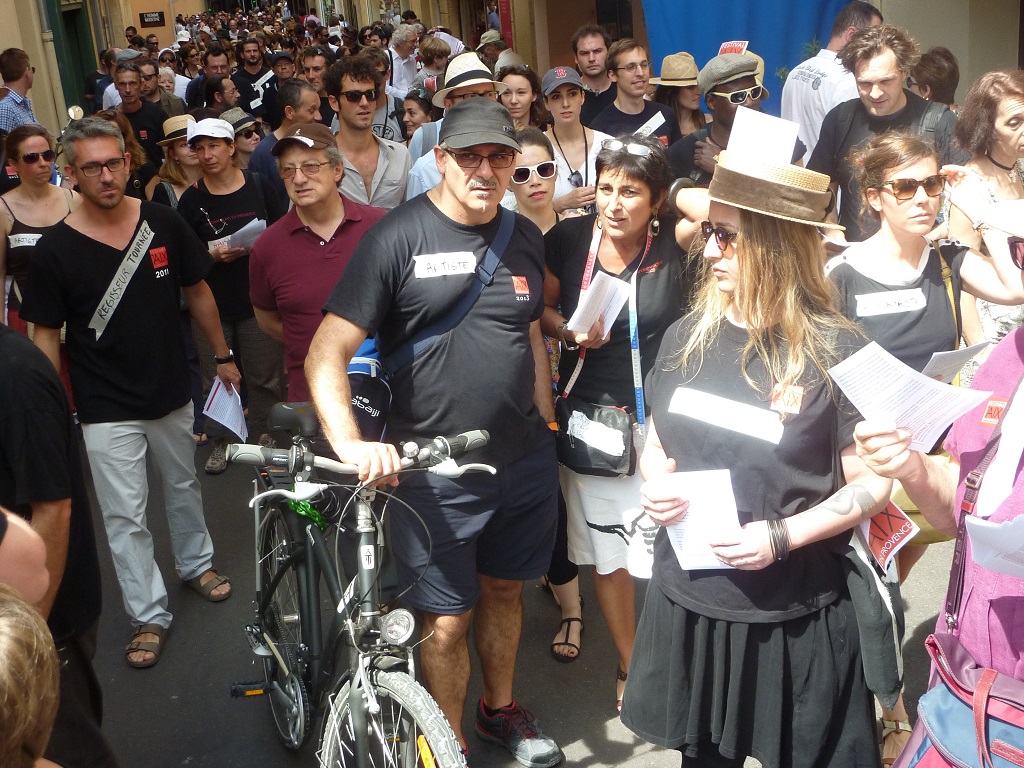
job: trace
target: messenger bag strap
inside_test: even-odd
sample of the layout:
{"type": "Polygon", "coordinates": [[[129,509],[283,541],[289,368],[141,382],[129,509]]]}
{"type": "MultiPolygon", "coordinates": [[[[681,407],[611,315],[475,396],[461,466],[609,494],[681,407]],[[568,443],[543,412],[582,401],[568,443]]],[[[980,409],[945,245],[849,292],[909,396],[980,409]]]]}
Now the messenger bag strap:
{"type": "Polygon", "coordinates": [[[476,279],[464,293],[456,304],[441,318],[425,327],[387,356],[385,361],[388,371],[393,374],[402,368],[435,342],[438,338],[457,326],[473,307],[485,287],[490,285],[514,231],[515,214],[507,209],[499,207],[501,217],[498,229],[482,261],[477,267],[475,273],[476,279]]]}
{"type": "Polygon", "coordinates": [[[984,476],[996,454],[1002,434],[1002,428],[1005,416],[1012,404],[1024,378],[1018,382],[1011,396],[1004,407],[981,460],[976,468],[969,473],[965,479],[965,493],[961,505],[961,514],[958,522],[956,542],[950,572],[950,579],[945,604],[945,617],[948,630],[951,634],[956,627],[963,591],[963,584],[966,565],[966,518],[973,514],[984,476]]]}

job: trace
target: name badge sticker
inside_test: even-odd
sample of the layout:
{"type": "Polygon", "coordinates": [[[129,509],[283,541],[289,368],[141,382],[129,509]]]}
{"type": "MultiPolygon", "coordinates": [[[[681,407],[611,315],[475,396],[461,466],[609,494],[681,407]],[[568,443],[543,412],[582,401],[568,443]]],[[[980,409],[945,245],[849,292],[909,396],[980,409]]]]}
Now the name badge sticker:
{"type": "Polygon", "coordinates": [[[784,427],[778,413],[755,406],[686,387],[678,387],[675,392],[668,407],[669,412],[696,420],[778,445],[784,433],[784,427]]]}
{"type": "Polygon", "coordinates": [[[419,279],[451,275],[472,274],[475,270],[477,263],[475,255],[471,252],[451,252],[453,253],[431,254],[419,255],[414,257],[415,263],[414,276],[419,279]]]}
{"type": "Polygon", "coordinates": [[[1003,398],[993,398],[988,401],[983,411],[980,421],[981,426],[989,426],[993,427],[997,425],[1006,406],[1008,401],[1003,398]]]}
{"type": "Polygon", "coordinates": [[[770,409],[781,413],[794,414],[799,414],[802,406],[802,398],[804,394],[804,390],[803,386],[791,385],[782,386],[777,383],[773,388],[771,396],[771,402],[770,409]]]}
{"type": "Polygon", "coordinates": [[[856,295],[857,317],[867,317],[910,312],[923,310],[926,305],[926,297],[920,288],[856,295]]]}

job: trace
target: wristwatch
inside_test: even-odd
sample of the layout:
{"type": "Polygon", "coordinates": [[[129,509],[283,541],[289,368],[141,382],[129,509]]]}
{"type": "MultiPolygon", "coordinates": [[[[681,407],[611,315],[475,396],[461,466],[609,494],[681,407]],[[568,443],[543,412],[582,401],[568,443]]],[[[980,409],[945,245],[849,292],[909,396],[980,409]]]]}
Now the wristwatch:
{"type": "Polygon", "coordinates": [[[228,354],[224,357],[220,357],[214,356],[215,363],[218,365],[228,364],[234,362],[234,356],[233,351],[229,347],[228,354]]]}
{"type": "Polygon", "coordinates": [[[569,320],[563,320],[563,322],[557,326],[557,328],[559,335],[559,340],[564,348],[569,351],[574,351],[579,349],[579,344],[567,340],[565,334],[569,320]]]}

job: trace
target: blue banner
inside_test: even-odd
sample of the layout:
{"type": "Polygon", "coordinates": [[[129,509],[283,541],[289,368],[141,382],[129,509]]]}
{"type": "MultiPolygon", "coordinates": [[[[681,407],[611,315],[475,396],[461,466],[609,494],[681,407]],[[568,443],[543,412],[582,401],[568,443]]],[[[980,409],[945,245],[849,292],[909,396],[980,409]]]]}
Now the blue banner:
{"type": "Polygon", "coordinates": [[[751,0],[721,0],[698,2],[691,0],[643,0],[643,4],[652,64],[652,76],[659,76],[662,59],[669,54],[685,51],[693,55],[699,68],[716,55],[722,42],[742,40],[749,41],[749,49],[765,60],[764,84],[770,92],[770,98],[763,102],[764,111],[778,115],[783,81],[778,75],[780,69],[790,70],[804,60],[816,54],[818,49],[827,45],[835,16],[848,0],[773,0],[766,2],[751,0]],[[812,52],[809,47],[814,39],[820,43],[812,52]]]}

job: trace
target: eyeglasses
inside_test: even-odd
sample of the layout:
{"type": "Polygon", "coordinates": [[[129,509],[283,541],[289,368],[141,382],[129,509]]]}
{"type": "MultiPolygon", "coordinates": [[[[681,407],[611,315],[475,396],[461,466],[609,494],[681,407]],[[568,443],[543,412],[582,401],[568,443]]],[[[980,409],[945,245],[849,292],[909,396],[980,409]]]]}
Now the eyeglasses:
{"type": "Polygon", "coordinates": [[[125,157],[120,157],[112,158],[103,163],[96,162],[83,165],[77,168],[85,177],[96,177],[100,176],[105,168],[112,173],[118,172],[124,169],[126,162],[125,157]]]}
{"type": "Polygon", "coordinates": [[[614,69],[618,72],[623,70],[629,73],[634,73],[639,70],[646,71],[650,70],[650,62],[645,60],[640,62],[633,62],[614,69]]]}
{"type": "Polygon", "coordinates": [[[482,97],[487,98],[496,99],[498,93],[494,90],[483,92],[472,92],[456,95],[449,95],[447,98],[456,103],[466,99],[482,97]]]}
{"type": "Polygon", "coordinates": [[[626,143],[618,139],[607,139],[602,142],[602,150],[617,151],[623,150],[632,155],[639,157],[646,157],[651,154],[652,149],[646,145],[634,143],[626,143]]]}
{"type": "Polygon", "coordinates": [[[366,90],[354,90],[342,91],[339,95],[350,103],[355,104],[361,103],[364,97],[370,103],[375,102],[378,97],[378,89],[370,89],[366,90]]]}
{"type": "Polygon", "coordinates": [[[21,155],[20,160],[28,164],[35,164],[41,159],[48,163],[52,162],[55,158],[56,155],[54,150],[47,150],[43,152],[35,152],[25,153],[21,155]]]}
{"type": "Polygon", "coordinates": [[[461,152],[448,149],[443,150],[451,156],[459,167],[469,169],[474,169],[479,168],[485,158],[488,162],[489,166],[493,169],[505,169],[510,167],[513,163],[515,159],[515,152],[496,152],[489,155],[481,155],[477,153],[469,152],[461,152]]]}
{"type": "Polygon", "coordinates": [[[912,78],[908,76],[906,79],[906,89],[912,89],[918,85],[918,81],[916,81],[912,78]]]}
{"type": "Polygon", "coordinates": [[[254,128],[248,128],[240,130],[236,134],[236,138],[251,139],[258,131],[254,128]]]}
{"type": "Polygon", "coordinates": [[[531,175],[535,172],[539,179],[549,179],[553,177],[557,171],[557,167],[554,161],[546,161],[539,164],[531,166],[521,166],[516,168],[512,176],[512,181],[517,184],[526,184],[530,179],[531,175]]]}
{"type": "Polygon", "coordinates": [[[280,166],[279,173],[282,179],[287,180],[292,178],[296,175],[296,171],[300,169],[306,177],[318,176],[324,165],[330,165],[330,161],[317,162],[313,161],[308,161],[296,166],[280,166]]]}
{"type": "Polygon", "coordinates": [[[762,97],[764,90],[763,86],[756,85],[750,88],[729,93],[717,92],[712,92],[709,94],[726,98],[734,105],[742,105],[748,98],[754,102],[762,97]]]}
{"type": "Polygon", "coordinates": [[[206,209],[200,206],[200,211],[204,216],[207,223],[214,235],[218,235],[223,231],[226,226],[226,222],[221,218],[219,227],[214,225],[211,220],[210,215],[206,209]]]}
{"type": "Polygon", "coordinates": [[[712,225],[708,220],[701,223],[701,232],[705,240],[710,239],[713,235],[719,249],[724,252],[728,247],[738,236],[739,232],[731,232],[720,226],[716,227],[712,225]]]}
{"type": "Polygon", "coordinates": [[[147,82],[159,76],[157,74],[153,74],[151,75],[141,75],[142,80],[147,82]]]}
{"type": "Polygon", "coordinates": [[[911,178],[901,179],[894,179],[884,182],[880,187],[889,187],[897,201],[905,201],[914,198],[919,187],[923,187],[927,197],[935,197],[941,194],[944,188],[945,177],[942,173],[933,175],[921,180],[911,178]]]}

